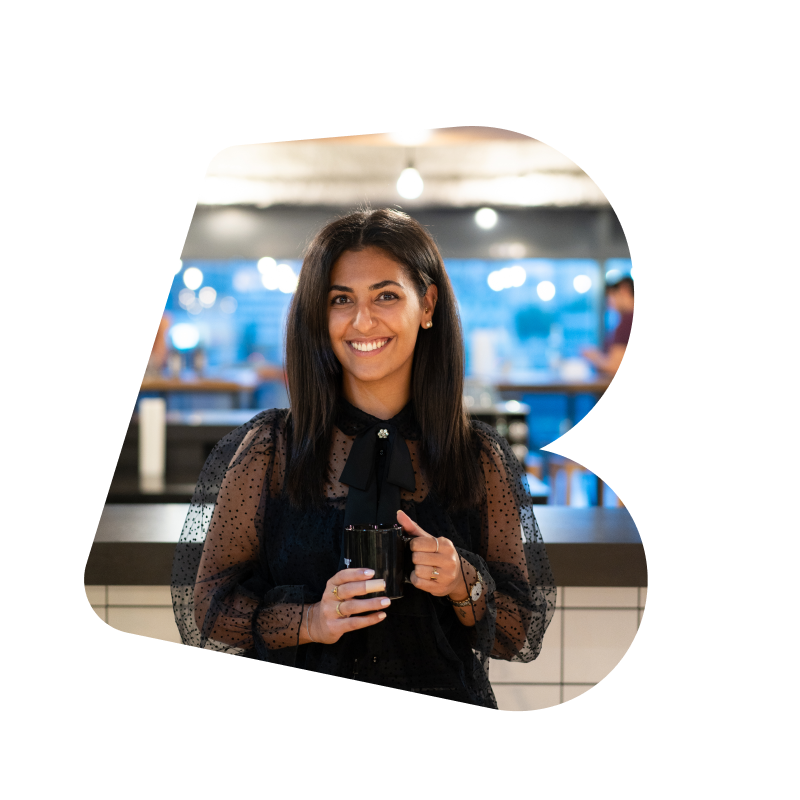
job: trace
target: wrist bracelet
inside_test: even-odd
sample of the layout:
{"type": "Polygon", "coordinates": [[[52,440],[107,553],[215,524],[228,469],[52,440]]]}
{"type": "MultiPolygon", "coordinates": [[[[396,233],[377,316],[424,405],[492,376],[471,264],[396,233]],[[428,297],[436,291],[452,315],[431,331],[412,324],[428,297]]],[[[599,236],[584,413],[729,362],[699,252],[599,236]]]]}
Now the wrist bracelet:
{"type": "Polygon", "coordinates": [[[314,642],[310,634],[309,622],[311,611],[313,606],[309,605],[307,612],[306,619],[307,634],[310,642],[314,642]]]}

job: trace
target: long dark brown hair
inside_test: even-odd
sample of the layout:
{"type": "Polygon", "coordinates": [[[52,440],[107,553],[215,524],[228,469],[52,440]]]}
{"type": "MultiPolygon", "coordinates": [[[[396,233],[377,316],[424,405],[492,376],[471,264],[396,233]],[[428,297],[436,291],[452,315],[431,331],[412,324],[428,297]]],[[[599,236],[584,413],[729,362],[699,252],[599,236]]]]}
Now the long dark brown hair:
{"type": "Polygon", "coordinates": [[[473,446],[473,433],[463,406],[464,347],[461,326],[454,294],[438,248],[426,229],[408,215],[393,209],[359,210],[326,225],[315,237],[307,249],[287,321],[285,359],[290,399],[291,440],[286,482],[288,497],[298,507],[323,504],[323,490],[326,483],[336,404],[341,390],[342,367],[332,351],[328,326],[328,302],[330,273],[335,262],[346,251],[358,251],[370,246],[379,247],[401,264],[422,299],[431,283],[439,290],[431,329],[418,336],[413,356],[411,398],[422,436],[422,455],[427,475],[441,501],[449,508],[473,507],[483,496],[484,486],[473,446]]]}

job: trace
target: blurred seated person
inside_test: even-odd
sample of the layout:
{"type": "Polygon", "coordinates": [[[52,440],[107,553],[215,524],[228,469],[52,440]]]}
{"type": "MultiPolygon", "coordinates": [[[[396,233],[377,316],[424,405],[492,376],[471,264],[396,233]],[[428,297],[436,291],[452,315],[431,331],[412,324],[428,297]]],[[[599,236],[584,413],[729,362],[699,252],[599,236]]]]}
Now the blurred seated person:
{"type": "Polygon", "coordinates": [[[630,335],[632,326],[634,303],[634,283],[631,277],[626,276],[615,283],[607,286],[606,295],[608,306],[619,314],[620,320],[616,328],[607,337],[602,352],[596,348],[586,348],[582,350],[582,355],[600,372],[612,376],[616,373],[623,359],[630,335]]]}
{"type": "Polygon", "coordinates": [[[146,369],[145,377],[154,378],[160,376],[167,362],[169,352],[169,348],[167,340],[167,334],[171,326],[171,316],[165,312],[159,323],[158,329],[146,369]]]}

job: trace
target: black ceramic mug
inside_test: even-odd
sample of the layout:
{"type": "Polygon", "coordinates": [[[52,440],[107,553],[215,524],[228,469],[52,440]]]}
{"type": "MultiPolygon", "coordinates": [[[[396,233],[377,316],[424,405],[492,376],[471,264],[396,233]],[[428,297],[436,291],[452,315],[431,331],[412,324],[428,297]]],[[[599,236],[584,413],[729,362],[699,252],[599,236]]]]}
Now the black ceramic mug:
{"type": "Polygon", "coordinates": [[[343,544],[345,568],[368,568],[375,571],[374,579],[383,579],[386,584],[386,591],[363,595],[359,599],[386,596],[393,600],[402,598],[404,585],[413,568],[410,549],[408,545],[411,539],[399,525],[387,527],[376,525],[350,525],[345,528],[343,544]]]}

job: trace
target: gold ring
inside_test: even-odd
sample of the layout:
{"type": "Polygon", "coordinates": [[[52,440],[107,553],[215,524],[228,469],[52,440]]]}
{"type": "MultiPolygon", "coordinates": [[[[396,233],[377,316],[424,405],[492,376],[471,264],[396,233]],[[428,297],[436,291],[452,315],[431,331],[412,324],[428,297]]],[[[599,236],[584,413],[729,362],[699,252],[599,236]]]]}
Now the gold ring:
{"type": "Polygon", "coordinates": [[[342,614],[340,610],[340,607],[343,601],[338,603],[335,610],[339,618],[347,618],[347,615],[342,614]]]}
{"type": "Polygon", "coordinates": [[[335,585],[332,588],[332,589],[333,594],[338,598],[336,599],[340,599],[338,593],[339,586],[335,585]]]}
{"type": "Polygon", "coordinates": [[[432,571],[432,575],[430,579],[430,580],[435,581],[437,580],[439,575],[439,571],[437,569],[433,569],[432,571]]]}

